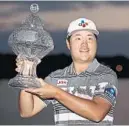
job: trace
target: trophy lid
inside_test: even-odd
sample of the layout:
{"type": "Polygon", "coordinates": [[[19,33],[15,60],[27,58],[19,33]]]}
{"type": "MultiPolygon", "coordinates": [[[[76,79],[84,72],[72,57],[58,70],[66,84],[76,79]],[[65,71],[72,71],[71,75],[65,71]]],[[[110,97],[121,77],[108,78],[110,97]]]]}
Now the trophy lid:
{"type": "Polygon", "coordinates": [[[40,59],[46,55],[51,51],[54,49],[54,45],[53,40],[49,33],[44,29],[44,24],[40,17],[37,14],[38,10],[39,12],[39,8],[38,4],[32,4],[30,7],[31,13],[23,22],[20,27],[13,31],[13,32],[9,37],[8,42],[9,44],[12,48],[13,52],[17,55],[21,54],[24,56],[22,57],[27,57],[31,58],[36,57],[40,58],[40,59]]]}
{"type": "Polygon", "coordinates": [[[30,9],[32,13],[37,13],[39,11],[39,7],[38,4],[34,3],[32,5],[31,3],[30,9]]]}

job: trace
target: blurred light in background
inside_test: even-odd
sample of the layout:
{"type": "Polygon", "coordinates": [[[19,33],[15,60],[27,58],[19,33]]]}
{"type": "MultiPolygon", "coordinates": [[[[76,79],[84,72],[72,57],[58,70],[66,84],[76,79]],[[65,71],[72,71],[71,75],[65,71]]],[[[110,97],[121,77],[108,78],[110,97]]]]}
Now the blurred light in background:
{"type": "Polygon", "coordinates": [[[118,72],[122,72],[123,68],[123,66],[119,64],[119,65],[116,66],[116,71],[118,72]]]}

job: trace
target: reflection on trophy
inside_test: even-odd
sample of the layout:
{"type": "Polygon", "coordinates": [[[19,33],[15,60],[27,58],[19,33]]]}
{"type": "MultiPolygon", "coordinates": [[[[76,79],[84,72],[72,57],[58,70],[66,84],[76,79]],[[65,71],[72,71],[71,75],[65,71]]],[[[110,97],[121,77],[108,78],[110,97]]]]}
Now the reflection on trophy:
{"type": "Polygon", "coordinates": [[[28,62],[23,62],[22,67],[21,67],[19,72],[14,78],[10,79],[8,84],[9,84],[10,87],[18,88],[22,89],[27,88],[35,88],[40,87],[40,85],[39,81],[36,80],[37,75],[36,74],[36,69],[37,65],[41,62],[41,59],[54,49],[54,46],[52,38],[49,33],[45,30],[44,29],[44,25],[42,21],[37,14],[37,13],[39,10],[38,4],[32,4],[30,7],[31,13],[25,20],[21,25],[21,26],[14,31],[13,32],[9,37],[8,42],[11,47],[13,51],[17,56],[17,60],[32,62],[28,64],[26,63],[28,62]]]}

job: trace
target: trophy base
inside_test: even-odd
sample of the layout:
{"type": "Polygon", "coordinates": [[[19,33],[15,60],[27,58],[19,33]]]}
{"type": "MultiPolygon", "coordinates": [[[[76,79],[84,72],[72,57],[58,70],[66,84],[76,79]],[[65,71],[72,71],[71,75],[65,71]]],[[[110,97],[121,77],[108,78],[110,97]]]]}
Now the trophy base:
{"type": "Polygon", "coordinates": [[[10,79],[8,84],[10,87],[23,89],[28,88],[40,88],[41,86],[40,82],[37,80],[36,81],[36,77],[28,76],[17,75],[17,76],[11,79],[10,79]]]}

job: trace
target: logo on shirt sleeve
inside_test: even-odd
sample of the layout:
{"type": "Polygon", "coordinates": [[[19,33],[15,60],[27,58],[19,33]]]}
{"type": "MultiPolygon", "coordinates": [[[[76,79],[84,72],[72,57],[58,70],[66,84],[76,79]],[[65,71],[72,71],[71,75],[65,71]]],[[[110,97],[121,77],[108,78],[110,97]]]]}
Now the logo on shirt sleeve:
{"type": "Polygon", "coordinates": [[[112,87],[106,87],[104,93],[109,97],[112,99],[115,99],[117,95],[117,91],[115,87],[114,86],[112,87]]]}

